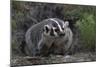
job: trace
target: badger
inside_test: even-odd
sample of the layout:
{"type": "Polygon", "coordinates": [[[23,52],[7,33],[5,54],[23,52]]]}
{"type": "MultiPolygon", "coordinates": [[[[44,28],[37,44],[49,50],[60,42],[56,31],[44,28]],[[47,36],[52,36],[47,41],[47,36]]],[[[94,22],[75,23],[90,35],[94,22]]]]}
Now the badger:
{"type": "Polygon", "coordinates": [[[26,54],[30,56],[37,56],[35,55],[46,56],[50,54],[48,53],[57,54],[63,54],[63,55],[67,53],[69,48],[71,47],[73,38],[73,34],[69,26],[69,22],[68,21],[64,22],[63,20],[56,18],[48,18],[50,19],[46,19],[41,22],[31,26],[28,30],[25,35],[25,39],[26,43],[25,50],[26,54]]]}

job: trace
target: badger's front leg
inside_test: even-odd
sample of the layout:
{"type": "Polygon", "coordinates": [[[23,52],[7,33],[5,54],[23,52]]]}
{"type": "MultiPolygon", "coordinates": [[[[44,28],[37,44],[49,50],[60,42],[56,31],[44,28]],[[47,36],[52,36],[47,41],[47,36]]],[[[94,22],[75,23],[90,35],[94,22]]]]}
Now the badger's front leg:
{"type": "Polygon", "coordinates": [[[39,47],[39,55],[42,56],[47,56],[48,54],[49,47],[44,43],[41,43],[39,47]]]}
{"type": "Polygon", "coordinates": [[[50,47],[52,46],[52,42],[47,39],[44,40],[44,37],[43,40],[42,38],[38,44],[38,51],[40,52],[38,52],[40,56],[48,56],[49,54],[48,55],[50,47]]]}

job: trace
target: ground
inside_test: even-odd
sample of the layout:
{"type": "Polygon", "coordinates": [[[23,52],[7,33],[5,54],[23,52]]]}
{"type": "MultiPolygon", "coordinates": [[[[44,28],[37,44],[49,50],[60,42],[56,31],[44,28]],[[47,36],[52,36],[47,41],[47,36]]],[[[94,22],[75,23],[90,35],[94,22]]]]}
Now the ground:
{"type": "Polygon", "coordinates": [[[55,55],[57,56],[52,55],[48,57],[31,57],[27,56],[25,57],[21,57],[17,56],[11,59],[11,66],[22,66],[27,65],[25,66],[30,65],[37,65],[50,64],[64,63],[72,63],[81,62],[85,62],[96,61],[96,54],[94,52],[90,52],[86,53],[87,52],[83,53],[77,53],[73,55],[65,55],[67,56],[55,55]]]}

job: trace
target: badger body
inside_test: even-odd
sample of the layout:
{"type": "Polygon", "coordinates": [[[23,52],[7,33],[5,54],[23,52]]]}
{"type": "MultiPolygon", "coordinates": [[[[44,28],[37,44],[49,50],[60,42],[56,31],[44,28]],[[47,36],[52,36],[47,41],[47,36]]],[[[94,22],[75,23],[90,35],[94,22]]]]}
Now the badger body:
{"type": "Polygon", "coordinates": [[[27,55],[32,56],[40,55],[41,56],[48,55],[50,53],[59,54],[63,53],[61,54],[66,54],[66,53],[71,46],[72,41],[73,37],[73,34],[71,30],[68,25],[70,23],[66,22],[65,22],[57,18],[50,18],[45,20],[44,20],[41,22],[30,27],[26,33],[25,38],[26,42],[25,51],[27,55]]]}

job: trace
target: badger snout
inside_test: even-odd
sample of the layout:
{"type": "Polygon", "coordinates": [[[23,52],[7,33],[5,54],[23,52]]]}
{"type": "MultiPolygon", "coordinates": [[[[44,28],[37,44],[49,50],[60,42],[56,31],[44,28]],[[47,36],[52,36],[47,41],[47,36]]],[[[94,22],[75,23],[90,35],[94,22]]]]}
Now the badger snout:
{"type": "Polygon", "coordinates": [[[60,32],[59,35],[60,36],[65,36],[65,33],[64,32],[60,32]]]}

